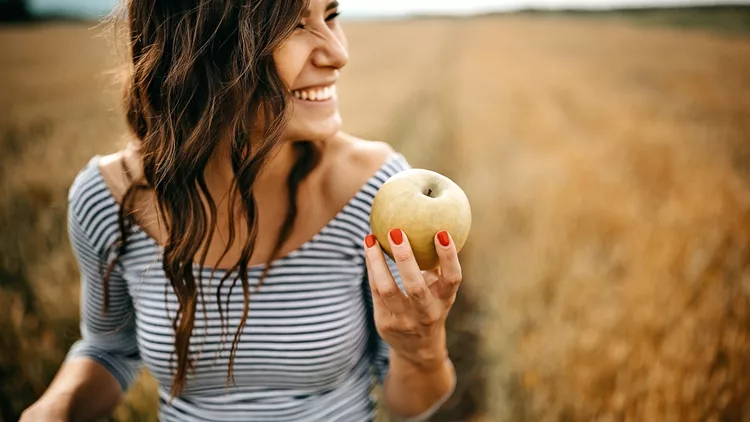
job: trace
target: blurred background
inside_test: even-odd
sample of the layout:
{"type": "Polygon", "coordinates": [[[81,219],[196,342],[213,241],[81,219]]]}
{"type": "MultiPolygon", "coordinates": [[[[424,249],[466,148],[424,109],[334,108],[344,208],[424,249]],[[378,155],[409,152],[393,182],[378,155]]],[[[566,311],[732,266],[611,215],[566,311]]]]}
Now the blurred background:
{"type": "MultiPolygon", "coordinates": [[[[361,137],[388,141],[415,165],[449,175],[467,191],[474,211],[473,233],[462,255],[466,281],[449,320],[450,350],[459,372],[459,388],[434,421],[750,421],[750,7],[739,4],[699,5],[684,1],[571,0],[426,2],[343,0],[341,10],[352,54],[339,89],[346,130],[361,137]]],[[[0,421],[12,421],[45,390],[70,345],[78,338],[78,271],[66,236],[66,192],[74,177],[92,155],[112,153],[123,145],[127,134],[120,106],[121,89],[113,72],[126,55],[112,28],[99,22],[117,0],[0,0],[0,105],[0,421]]],[[[155,421],[157,400],[153,381],[145,372],[111,420],[155,421]]]]}

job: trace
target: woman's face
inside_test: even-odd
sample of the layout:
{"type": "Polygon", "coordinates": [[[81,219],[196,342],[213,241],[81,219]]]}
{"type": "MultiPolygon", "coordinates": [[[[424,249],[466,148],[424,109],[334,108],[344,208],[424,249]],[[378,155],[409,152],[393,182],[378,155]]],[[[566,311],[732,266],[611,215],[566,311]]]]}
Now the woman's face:
{"type": "Polygon", "coordinates": [[[343,31],[338,22],[338,2],[330,0],[310,0],[309,9],[295,31],[274,54],[275,63],[281,78],[293,93],[292,116],[286,129],[285,138],[291,140],[324,140],[336,134],[341,128],[342,123],[338,108],[336,85],[341,70],[348,62],[347,42],[343,31]]]}

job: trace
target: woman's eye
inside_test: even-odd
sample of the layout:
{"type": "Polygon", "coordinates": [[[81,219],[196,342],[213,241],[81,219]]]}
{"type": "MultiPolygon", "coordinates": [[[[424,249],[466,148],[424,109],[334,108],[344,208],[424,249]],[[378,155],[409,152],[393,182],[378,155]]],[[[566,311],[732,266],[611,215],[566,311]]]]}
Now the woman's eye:
{"type": "MultiPolygon", "coordinates": [[[[325,22],[330,22],[336,20],[339,16],[340,14],[341,13],[337,12],[332,14],[325,18],[325,22]]],[[[297,26],[296,29],[306,29],[307,27],[305,24],[300,22],[297,26]]]]}

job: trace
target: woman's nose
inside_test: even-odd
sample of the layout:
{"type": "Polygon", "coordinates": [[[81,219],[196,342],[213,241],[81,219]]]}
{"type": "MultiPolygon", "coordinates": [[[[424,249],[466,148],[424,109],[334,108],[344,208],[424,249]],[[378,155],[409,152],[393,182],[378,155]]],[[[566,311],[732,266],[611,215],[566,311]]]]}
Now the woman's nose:
{"type": "Polygon", "coordinates": [[[324,38],[319,39],[320,43],[313,55],[313,64],[317,67],[330,67],[338,69],[342,68],[348,63],[348,52],[344,41],[334,34],[330,33],[324,38]]]}

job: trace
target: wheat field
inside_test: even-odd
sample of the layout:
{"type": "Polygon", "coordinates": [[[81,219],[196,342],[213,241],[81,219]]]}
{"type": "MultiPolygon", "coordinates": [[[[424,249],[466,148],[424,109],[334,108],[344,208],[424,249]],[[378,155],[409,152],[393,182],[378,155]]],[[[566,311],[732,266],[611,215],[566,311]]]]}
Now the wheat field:
{"type": "MultiPolygon", "coordinates": [[[[472,203],[475,224],[462,258],[465,282],[449,323],[450,349],[460,376],[456,393],[434,421],[750,421],[750,37],[741,33],[636,23],[626,19],[595,19],[575,16],[522,14],[468,18],[344,23],[350,43],[350,59],[339,88],[346,130],[361,137],[388,141],[416,166],[441,171],[464,188],[472,203]]],[[[43,391],[70,345],[78,337],[78,274],[65,234],[66,192],[75,174],[91,156],[119,149],[127,133],[118,107],[120,90],[112,72],[121,57],[104,28],[91,23],[64,22],[0,27],[0,389],[0,419],[10,422],[43,391]]],[[[153,383],[146,373],[112,420],[154,420],[156,401],[153,383]]]]}

